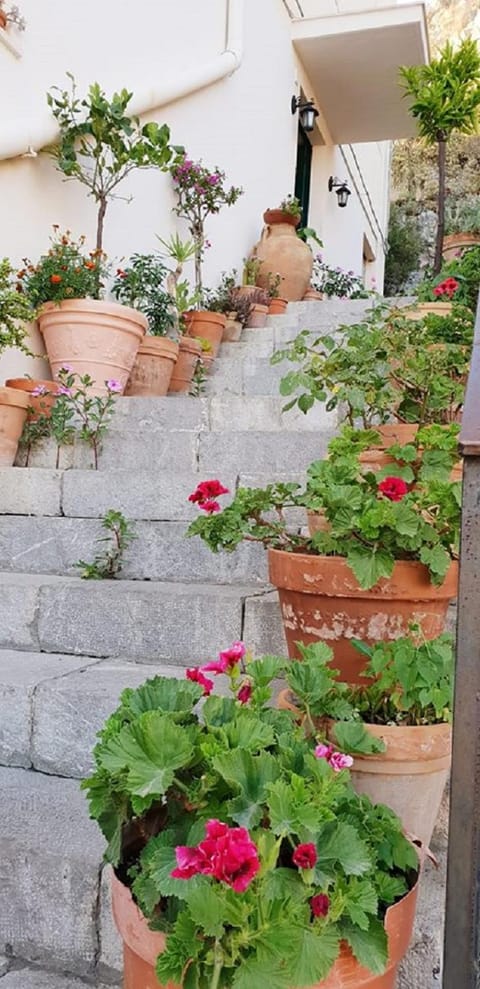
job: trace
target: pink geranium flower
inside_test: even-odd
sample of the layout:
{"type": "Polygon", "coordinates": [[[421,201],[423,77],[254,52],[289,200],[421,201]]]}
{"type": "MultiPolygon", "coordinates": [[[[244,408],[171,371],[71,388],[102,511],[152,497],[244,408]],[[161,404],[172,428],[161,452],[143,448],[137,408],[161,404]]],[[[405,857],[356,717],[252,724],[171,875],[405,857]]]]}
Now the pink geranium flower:
{"type": "Polygon", "coordinates": [[[292,858],[293,863],[300,869],[313,869],[317,860],[317,851],[315,845],[312,843],[305,843],[297,846],[293,853],[292,858]]]}
{"type": "Polygon", "coordinates": [[[353,764],[353,759],[351,756],[335,751],[333,745],[319,744],[314,751],[315,756],[320,759],[325,759],[334,771],[338,772],[346,768],[350,768],[353,764]]]}
{"type": "Polygon", "coordinates": [[[246,653],[246,645],[242,642],[234,642],[230,648],[221,652],[218,659],[204,665],[201,669],[206,672],[212,672],[220,674],[225,673],[232,669],[242,660],[246,653]]]}
{"type": "Polygon", "coordinates": [[[199,504],[199,508],[204,511],[208,514],[213,514],[221,511],[221,507],[219,503],[213,500],[209,500],[199,504]]]}
{"type": "Polygon", "coordinates": [[[205,839],[192,849],[183,845],[176,848],[177,867],[171,874],[173,878],[188,879],[197,874],[208,875],[228,885],[236,892],[241,893],[246,890],[260,869],[260,864],[257,849],[246,829],[238,827],[232,828],[217,819],[207,821],[205,839]]]}
{"type": "Polygon", "coordinates": [[[245,681],[238,692],[237,696],[237,700],[242,704],[246,704],[250,701],[252,694],[253,690],[252,685],[249,681],[245,681]]]}
{"type": "Polygon", "coordinates": [[[108,390],[112,392],[117,393],[122,391],[122,385],[118,380],[111,378],[106,381],[106,385],[108,390]]]}
{"type": "Polygon", "coordinates": [[[212,692],[214,686],[214,682],[205,676],[199,667],[191,668],[186,670],[186,678],[201,685],[204,689],[204,695],[207,696],[212,692]]]}
{"type": "Polygon", "coordinates": [[[389,476],[379,483],[378,490],[388,499],[394,502],[397,502],[402,500],[408,492],[408,486],[404,480],[400,478],[392,476],[389,476]]]}

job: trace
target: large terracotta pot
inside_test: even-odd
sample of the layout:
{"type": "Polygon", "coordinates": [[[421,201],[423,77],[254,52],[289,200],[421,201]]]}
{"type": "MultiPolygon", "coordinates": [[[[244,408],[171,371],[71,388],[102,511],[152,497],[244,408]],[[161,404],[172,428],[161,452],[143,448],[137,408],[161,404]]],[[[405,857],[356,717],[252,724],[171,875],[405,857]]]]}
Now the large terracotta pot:
{"type": "MultiPolygon", "coordinates": [[[[342,946],[339,957],[326,978],[308,989],[394,989],[398,966],[408,949],[414,924],[418,888],[418,882],[404,898],[386,911],[385,926],[388,937],[388,963],[386,972],[382,976],[374,975],[359,964],[346,944],[342,946]]],[[[157,957],[165,948],[166,939],[164,934],[150,931],[146,921],[133,900],[130,891],[113,875],[112,880],[112,906],[115,922],[124,946],[124,989],[181,989],[177,984],[161,985],[156,978],[155,965],[157,957]]]]}
{"type": "Polygon", "coordinates": [[[466,249],[480,245],[480,235],[471,233],[454,233],[444,237],[443,241],[442,254],[445,261],[450,261],[461,255],[466,249]]]}
{"type": "Polygon", "coordinates": [[[58,303],[48,302],[43,306],[39,318],[39,327],[44,339],[52,372],[55,378],[63,366],[67,365],[79,376],[89,375],[95,383],[91,390],[92,395],[107,395],[105,380],[114,379],[120,383],[123,392],[126,386],[140,344],[145,334],[148,324],[146,317],[135,309],[115,303],[89,299],[73,299],[58,303]]]}
{"type": "Polygon", "coordinates": [[[368,795],[373,802],[386,804],[400,817],[407,832],[421,841],[423,846],[428,848],[438,814],[451,762],[451,726],[447,724],[419,726],[385,726],[365,724],[370,734],[383,740],[387,747],[386,752],[370,756],[355,756],[351,773],[353,786],[358,793],[368,795]]]}
{"type": "Polygon", "coordinates": [[[307,644],[324,639],[334,652],[333,666],[340,670],[340,679],[352,683],[362,682],[360,676],[367,662],[349,642],[354,637],[370,643],[397,638],[408,634],[411,623],[419,624],[427,640],[436,637],[444,630],[447,609],[457,590],[458,564],[453,561],[442,586],[437,587],[431,583],[427,568],[420,563],[407,561],[396,561],[391,579],[382,579],[370,590],[361,589],[345,558],[324,556],[269,549],[269,580],[278,590],[289,656],[293,659],[301,658],[295,643],[300,642],[307,644]]]}
{"type": "Polygon", "coordinates": [[[188,393],[190,389],[193,376],[198,362],[201,356],[201,347],[199,342],[193,338],[186,336],[182,336],[179,341],[179,351],[170,382],[169,392],[174,393],[188,393]]]}
{"type": "Polygon", "coordinates": [[[11,467],[14,463],[18,444],[27,416],[27,411],[29,404],[29,395],[24,391],[7,387],[0,387],[0,467],[11,467]]]}
{"type": "Polygon", "coordinates": [[[32,411],[28,413],[28,418],[30,422],[35,422],[41,414],[49,419],[57,395],[60,391],[60,387],[57,382],[49,380],[22,378],[17,378],[13,379],[7,379],[5,383],[6,387],[20,390],[25,392],[28,396],[28,402],[29,406],[32,411]],[[39,387],[43,387],[49,394],[34,396],[31,393],[39,387]]]}
{"type": "Polygon", "coordinates": [[[438,302],[431,302],[417,303],[414,308],[402,308],[401,311],[402,316],[411,320],[418,320],[423,319],[426,315],[433,314],[439,316],[445,316],[450,314],[452,310],[452,302],[438,302]]]}
{"type": "Polygon", "coordinates": [[[221,313],[199,310],[189,312],[187,319],[187,334],[192,337],[207,340],[211,343],[213,357],[217,356],[221,342],[226,322],[226,316],[221,313]]]}
{"type": "MultiPolygon", "coordinates": [[[[363,470],[377,472],[392,464],[392,474],[396,473],[394,469],[397,462],[394,458],[385,452],[390,447],[396,444],[405,445],[413,443],[420,426],[415,423],[395,423],[374,427],[380,436],[380,441],[376,446],[364,451],[358,456],[363,470]]],[[[463,461],[459,460],[452,469],[451,476],[452,481],[461,481],[463,474],[463,461]]]]}
{"type": "Polygon", "coordinates": [[[125,395],[132,396],[165,396],[168,391],[173,371],[179,352],[179,344],[165,337],[147,336],[140,345],[125,391],[125,395]]]}
{"type": "Polygon", "coordinates": [[[269,310],[268,306],[255,303],[252,306],[250,314],[246,324],[246,328],[262,328],[266,326],[267,318],[269,310]]]}
{"type": "Polygon", "coordinates": [[[271,272],[281,275],[281,296],[289,301],[300,301],[304,296],[309,286],[312,272],[313,258],[311,250],[296,234],[296,227],[300,220],[279,210],[268,210],[264,215],[265,226],[260,239],[253,252],[261,263],[257,281],[258,286],[268,289],[271,272]]]}

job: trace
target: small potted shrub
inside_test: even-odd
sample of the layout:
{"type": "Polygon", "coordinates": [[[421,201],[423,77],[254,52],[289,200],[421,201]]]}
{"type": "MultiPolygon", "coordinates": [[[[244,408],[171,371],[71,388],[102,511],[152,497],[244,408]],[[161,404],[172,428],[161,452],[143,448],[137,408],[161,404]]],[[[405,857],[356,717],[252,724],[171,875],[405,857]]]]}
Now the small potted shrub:
{"type": "Polygon", "coordinates": [[[85,783],[92,817],[98,821],[107,842],[106,858],[113,866],[113,914],[124,945],[124,988],[131,989],[160,986],[172,989],[264,989],[265,985],[330,989],[393,989],[399,962],[409,946],[415,911],[418,869],[418,853],[404,835],[400,821],[387,807],[374,805],[351,788],[347,768],[350,760],[339,751],[335,762],[315,755],[315,746],[287,712],[268,707],[272,679],[283,665],[273,657],[252,661],[242,643],[236,643],[212,662],[187,671],[187,681],[157,677],[138,688],[124,691],[117,711],[108,719],[95,749],[95,771],[85,783]],[[227,672],[234,696],[214,696],[212,674],[227,672]]]}
{"type": "Polygon", "coordinates": [[[302,210],[299,200],[291,196],[287,196],[276,209],[268,209],[263,216],[265,225],[259,243],[255,246],[253,254],[260,262],[260,268],[256,280],[257,285],[267,290],[272,271],[279,274],[281,280],[280,289],[282,297],[289,301],[299,301],[303,298],[309,286],[312,272],[313,256],[310,248],[295,232],[300,223],[302,210]]]}
{"type": "MultiPolygon", "coordinates": [[[[17,291],[12,277],[13,271],[7,258],[0,260],[0,356],[7,348],[15,348],[30,354],[25,342],[26,334],[24,324],[30,322],[34,317],[34,313],[26,297],[17,291]]],[[[29,398],[25,390],[9,387],[0,387],[0,466],[12,466],[15,459],[18,443],[26,420],[29,398]]]]}
{"type": "Polygon", "coordinates": [[[267,291],[257,287],[249,297],[251,309],[246,324],[247,328],[262,328],[266,325],[269,308],[269,296],[267,291]]]}
{"type": "Polygon", "coordinates": [[[269,302],[268,315],[284,315],[287,309],[288,304],[288,300],[280,297],[281,275],[277,272],[274,276],[269,272],[268,289],[269,302]]]}
{"type": "Polygon", "coordinates": [[[307,734],[323,744],[324,756],[328,759],[336,748],[353,757],[351,769],[352,782],[357,792],[368,795],[373,802],[388,805],[401,817],[406,832],[418,837],[424,847],[429,846],[451,762],[451,725],[454,672],[453,638],[446,633],[428,642],[413,630],[409,636],[371,646],[354,639],[352,645],[369,660],[361,683],[355,687],[336,679],[337,670],[331,669],[332,651],[325,642],[299,646],[302,662],[286,665],[284,673],[288,686],[279,696],[279,707],[293,711],[307,734]]]}
{"type": "Polygon", "coordinates": [[[235,186],[227,187],[225,173],[218,168],[211,170],[205,167],[201,161],[196,162],[183,155],[180,161],[176,162],[171,170],[177,202],[174,208],[177,215],[187,221],[194,246],[195,284],[196,305],[190,316],[188,324],[189,336],[205,338],[210,340],[216,353],[221,341],[226,320],[224,314],[204,308],[204,292],[202,268],[205,251],[209,245],[205,235],[205,222],[209,216],[219,213],[222,206],[233,206],[244,191],[235,186]]]}
{"type": "Polygon", "coordinates": [[[338,298],[343,299],[358,299],[367,298],[375,294],[364,287],[363,280],[351,270],[344,270],[340,266],[334,267],[329,265],[324,261],[321,253],[317,253],[313,261],[312,284],[314,291],[318,293],[316,297],[338,298]]]}
{"type": "Polygon", "coordinates": [[[250,298],[239,290],[236,284],[237,273],[234,269],[230,274],[223,273],[220,284],[215,291],[207,293],[208,307],[211,311],[216,311],[225,314],[226,321],[221,342],[237,342],[240,338],[242,330],[249,318],[252,309],[250,298]]]}
{"type": "Polygon", "coordinates": [[[477,199],[471,202],[462,200],[446,203],[445,218],[445,234],[443,240],[443,248],[442,252],[444,261],[451,261],[461,255],[463,251],[480,243],[480,206],[477,199]]]}
{"type": "Polygon", "coordinates": [[[179,350],[178,342],[168,337],[175,332],[175,322],[173,301],[165,286],[165,281],[168,271],[159,256],[154,254],[147,255],[135,254],[124,268],[117,269],[116,278],[112,287],[112,293],[118,301],[140,311],[148,319],[148,331],[139,348],[128,382],[125,394],[133,396],[162,396],[167,394],[179,350]]]}
{"type": "Polygon", "coordinates": [[[278,590],[289,656],[298,658],[297,641],[312,642],[325,637],[331,643],[342,680],[358,682],[363,666],[351,642],[355,636],[371,643],[408,633],[411,622],[418,624],[427,638],[434,638],[444,630],[448,605],[457,593],[461,485],[445,476],[445,456],[438,470],[423,449],[413,452],[419,459],[417,474],[429,462],[418,483],[411,485],[394,471],[380,480],[374,472],[363,472],[358,453],[347,454],[329,446],[329,459],[310,465],[308,485],[272,484],[262,489],[240,488],[229,506],[222,511],[216,501],[210,513],[192,522],[187,533],[200,536],[213,552],[232,551],[243,541],[259,542],[268,549],[270,581],[278,590]],[[327,524],[313,535],[305,535],[289,528],[284,510],[301,507],[323,512],[327,524]]]}
{"type": "Polygon", "coordinates": [[[55,227],[50,248],[34,266],[27,261],[20,283],[26,297],[38,312],[39,329],[44,339],[53,376],[57,377],[60,370],[67,363],[79,377],[88,375],[93,379],[92,394],[106,395],[105,381],[114,378],[119,381],[123,392],[148,324],[146,317],[136,309],[100,299],[107,270],[104,256],[96,251],[85,253],[85,237],[75,242],[68,231],[63,234],[55,227]]]}
{"type": "Polygon", "coordinates": [[[252,256],[243,260],[242,285],[237,288],[238,295],[250,297],[255,292],[257,285],[257,279],[260,269],[260,262],[254,254],[252,256]]]}

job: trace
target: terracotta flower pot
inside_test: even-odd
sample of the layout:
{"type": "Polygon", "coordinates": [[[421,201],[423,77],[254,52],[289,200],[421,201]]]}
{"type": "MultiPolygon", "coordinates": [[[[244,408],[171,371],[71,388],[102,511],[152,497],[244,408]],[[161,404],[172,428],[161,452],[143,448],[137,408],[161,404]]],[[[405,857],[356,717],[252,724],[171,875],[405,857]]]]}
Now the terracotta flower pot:
{"type": "Polygon", "coordinates": [[[312,537],[319,532],[328,532],[331,526],[323,511],[316,511],[307,510],[307,517],[309,533],[312,537]]]}
{"type": "Polygon", "coordinates": [[[16,388],[0,387],[0,467],[11,467],[14,463],[18,444],[27,416],[27,411],[29,404],[29,395],[24,391],[16,388]]]}
{"type": "Polygon", "coordinates": [[[268,289],[270,272],[275,272],[281,276],[281,287],[282,297],[290,301],[302,300],[309,286],[312,272],[313,256],[309,247],[295,234],[299,219],[279,210],[267,210],[264,215],[265,225],[259,243],[255,246],[253,254],[262,262],[256,282],[259,286],[268,289]]]}
{"type": "Polygon", "coordinates": [[[42,308],[39,318],[39,328],[44,338],[52,373],[55,378],[63,365],[69,365],[78,376],[90,375],[95,383],[91,390],[91,395],[107,395],[105,380],[116,379],[124,390],[134,363],[139,346],[143,339],[148,325],[146,317],[135,309],[115,303],[89,299],[73,299],[56,304],[48,301],[42,308]]]}
{"type": "Polygon", "coordinates": [[[201,338],[207,340],[211,343],[213,356],[216,357],[218,353],[226,321],[226,316],[220,313],[199,310],[188,313],[187,330],[187,334],[192,337],[201,338]]]}
{"type": "Polygon", "coordinates": [[[480,235],[471,233],[460,233],[460,232],[445,236],[443,240],[442,254],[445,261],[450,261],[461,255],[466,249],[476,246],[480,243],[480,235]]]}
{"type": "Polygon", "coordinates": [[[401,310],[402,315],[411,320],[418,320],[423,319],[426,315],[433,314],[439,316],[445,316],[450,314],[452,310],[452,303],[440,301],[438,302],[431,302],[419,303],[413,308],[406,308],[401,310]]]}
{"type": "MultiPolygon", "coordinates": [[[[408,949],[413,929],[418,888],[418,882],[404,898],[387,910],[385,918],[385,927],[388,937],[388,962],[386,971],[382,976],[374,975],[359,964],[346,944],[342,945],[339,956],[327,978],[308,989],[394,989],[398,966],[408,949]]],[[[124,989],[181,989],[177,984],[161,985],[156,978],[155,965],[157,957],[165,948],[166,939],[164,934],[151,932],[145,919],[132,899],[129,889],[121,884],[114,875],[112,881],[112,899],[114,920],[124,945],[124,989]]]]}
{"type": "Polygon", "coordinates": [[[187,336],[182,336],[179,341],[179,351],[177,360],[174,366],[169,388],[169,393],[188,393],[190,388],[195,369],[201,355],[201,347],[199,342],[192,338],[187,336]]]}
{"type": "Polygon", "coordinates": [[[227,317],[226,323],[223,331],[222,342],[238,342],[241,337],[243,326],[241,322],[227,317]]]}
{"type": "Polygon", "coordinates": [[[249,297],[255,293],[256,293],[258,286],[256,285],[243,285],[236,288],[235,291],[240,297],[249,297]]]}
{"type": "Polygon", "coordinates": [[[269,305],[268,310],[268,315],[282,315],[286,312],[288,304],[288,300],[281,298],[272,298],[269,305]]]}
{"type": "Polygon", "coordinates": [[[7,17],[5,12],[1,10],[0,11],[0,28],[5,29],[6,29],[7,25],[7,17]]]}
{"type": "Polygon", "coordinates": [[[259,304],[253,304],[249,317],[246,323],[246,327],[251,328],[261,328],[265,327],[269,310],[268,306],[259,304]]]}
{"type": "Polygon", "coordinates": [[[449,602],[456,597],[459,564],[452,562],[444,583],[439,587],[432,584],[426,567],[416,562],[396,561],[391,579],[382,579],[370,590],[361,589],[345,558],[280,551],[271,548],[268,553],[270,582],[278,589],[284,627],[290,659],[300,658],[295,642],[310,643],[325,640],[334,652],[333,665],[340,670],[340,679],[352,683],[360,682],[366,661],[349,642],[354,637],[372,643],[396,638],[408,634],[411,623],[419,624],[427,640],[436,637],[443,631],[449,602]]]}
{"type": "Polygon", "coordinates": [[[451,726],[447,724],[416,726],[384,726],[366,724],[366,728],[370,734],[383,740],[387,747],[386,752],[370,756],[355,756],[351,773],[353,786],[358,793],[368,795],[373,802],[386,804],[400,817],[407,832],[421,841],[423,846],[428,848],[439,810],[451,762],[451,726]]]}
{"type": "Polygon", "coordinates": [[[28,397],[28,404],[33,411],[27,415],[30,422],[36,421],[41,414],[49,419],[54,404],[56,396],[60,391],[60,387],[57,382],[48,380],[21,378],[7,379],[5,383],[6,387],[20,390],[25,392],[28,397]],[[34,396],[31,394],[37,387],[44,387],[50,394],[34,396]]]}
{"type": "Polygon", "coordinates": [[[303,301],[322,301],[324,297],[323,293],[319,292],[310,286],[306,291],[303,297],[303,301]]]}
{"type": "Polygon", "coordinates": [[[215,360],[214,355],[210,353],[202,352],[200,359],[206,373],[210,375],[215,360]]]}
{"type": "MultiPolygon", "coordinates": [[[[392,474],[394,474],[397,461],[385,452],[389,447],[396,444],[405,445],[413,443],[420,426],[415,423],[394,423],[375,427],[381,438],[378,445],[362,452],[358,457],[364,471],[377,472],[392,464],[392,474]]],[[[461,481],[463,474],[463,462],[461,460],[452,468],[451,481],[461,481]]]]}
{"type": "Polygon", "coordinates": [[[179,349],[179,344],[165,337],[146,336],[139,348],[125,391],[125,395],[132,396],[163,396],[167,394],[179,349]]]}

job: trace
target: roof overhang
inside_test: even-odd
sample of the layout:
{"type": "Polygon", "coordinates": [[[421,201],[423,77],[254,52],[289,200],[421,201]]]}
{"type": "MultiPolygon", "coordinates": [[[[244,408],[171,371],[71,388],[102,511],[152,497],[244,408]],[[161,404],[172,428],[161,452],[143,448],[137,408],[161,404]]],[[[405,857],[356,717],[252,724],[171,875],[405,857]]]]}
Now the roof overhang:
{"type": "Polygon", "coordinates": [[[399,78],[399,66],[427,64],[430,57],[424,3],[413,3],[369,10],[294,20],[292,26],[294,48],[312,85],[334,143],[356,143],[405,138],[416,134],[415,122],[410,116],[399,78]]]}

